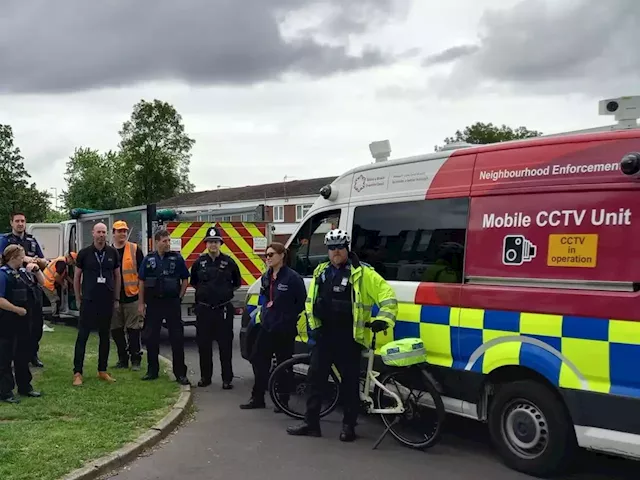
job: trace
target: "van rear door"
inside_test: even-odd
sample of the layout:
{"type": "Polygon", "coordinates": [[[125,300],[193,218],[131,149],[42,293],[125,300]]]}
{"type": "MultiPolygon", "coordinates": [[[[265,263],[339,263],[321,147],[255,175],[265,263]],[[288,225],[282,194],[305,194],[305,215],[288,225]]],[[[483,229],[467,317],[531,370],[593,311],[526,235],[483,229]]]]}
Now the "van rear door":
{"type": "Polygon", "coordinates": [[[38,242],[46,259],[52,259],[62,255],[65,248],[65,242],[63,237],[64,229],[64,224],[54,223],[36,223],[27,225],[27,233],[33,235],[38,242]]]}

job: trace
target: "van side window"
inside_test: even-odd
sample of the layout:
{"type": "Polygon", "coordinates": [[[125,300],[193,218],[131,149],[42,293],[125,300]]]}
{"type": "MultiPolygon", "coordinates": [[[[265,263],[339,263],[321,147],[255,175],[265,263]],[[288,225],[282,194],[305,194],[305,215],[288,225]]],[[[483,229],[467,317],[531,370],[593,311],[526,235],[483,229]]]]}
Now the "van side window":
{"type": "Polygon", "coordinates": [[[328,255],[327,250],[324,244],[324,238],[327,232],[333,228],[337,228],[340,220],[340,210],[334,210],[320,213],[308,219],[300,229],[288,247],[288,266],[297,271],[300,275],[310,277],[319,263],[328,261],[328,255]]]}
{"type": "Polygon", "coordinates": [[[359,207],[355,208],[352,238],[352,248],[361,260],[373,266],[379,274],[388,280],[451,283],[463,283],[464,250],[469,206],[469,198],[453,198],[382,204],[359,207]]]}

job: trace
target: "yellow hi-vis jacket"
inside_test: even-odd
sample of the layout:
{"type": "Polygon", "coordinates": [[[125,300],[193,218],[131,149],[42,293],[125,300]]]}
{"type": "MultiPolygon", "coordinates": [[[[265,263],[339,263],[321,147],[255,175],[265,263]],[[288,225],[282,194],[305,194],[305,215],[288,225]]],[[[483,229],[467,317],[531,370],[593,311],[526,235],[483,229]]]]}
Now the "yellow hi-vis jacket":
{"type": "MultiPolygon", "coordinates": [[[[350,281],[353,287],[352,310],[354,323],[353,328],[353,334],[355,341],[367,348],[371,346],[371,329],[365,327],[365,323],[377,320],[385,321],[392,330],[394,326],[398,311],[398,304],[394,291],[384,279],[370,266],[355,259],[351,264],[350,281]],[[375,319],[371,319],[372,309],[375,304],[379,307],[379,311],[375,319]]],[[[329,266],[331,262],[326,262],[318,265],[314,272],[309,288],[305,306],[308,322],[307,328],[311,337],[313,331],[321,327],[321,320],[314,316],[313,309],[317,296],[318,287],[317,280],[329,266]]]]}

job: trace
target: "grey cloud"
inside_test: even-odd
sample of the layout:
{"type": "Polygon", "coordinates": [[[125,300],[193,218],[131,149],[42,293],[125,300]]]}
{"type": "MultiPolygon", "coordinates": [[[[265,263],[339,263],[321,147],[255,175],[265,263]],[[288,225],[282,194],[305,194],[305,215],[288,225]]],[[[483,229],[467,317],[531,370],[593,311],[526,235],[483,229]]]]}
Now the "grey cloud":
{"type": "Polygon", "coordinates": [[[397,0],[359,0],[357,9],[340,0],[136,0],[112,0],[107,2],[31,0],[3,0],[3,13],[0,17],[0,93],[63,93],[105,87],[115,87],[156,80],[178,80],[199,85],[248,84],[277,79],[286,73],[299,73],[315,76],[322,76],[394,62],[394,57],[372,47],[354,55],[346,40],[329,45],[318,40],[316,34],[352,31],[360,34],[368,29],[366,11],[372,20],[399,12],[397,0]],[[290,39],[283,36],[279,22],[288,12],[299,12],[318,5],[327,5],[330,15],[318,23],[319,27],[290,39]]]}
{"type": "Polygon", "coordinates": [[[423,62],[423,66],[430,66],[449,63],[462,58],[473,54],[477,52],[480,47],[476,45],[461,45],[448,48],[441,52],[427,56],[423,62]]]}
{"type": "MultiPolygon", "coordinates": [[[[509,10],[489,11],[482,18],[478,46],[471,47],[472,53],[461,51],[449,76],[436,78],[433,84],[452,93],[471,93],[489,86],[506,87],[514,90],[541,93],[581,93],[603,95],[633,94],[640,84],[640,54],[637,47],[640,28],[640,2],[636,0],[579,0],[553,3],[541,0],[525,0],[509,10]]],[[[453,56],[455,47],[431,58],[453,56]]]]}

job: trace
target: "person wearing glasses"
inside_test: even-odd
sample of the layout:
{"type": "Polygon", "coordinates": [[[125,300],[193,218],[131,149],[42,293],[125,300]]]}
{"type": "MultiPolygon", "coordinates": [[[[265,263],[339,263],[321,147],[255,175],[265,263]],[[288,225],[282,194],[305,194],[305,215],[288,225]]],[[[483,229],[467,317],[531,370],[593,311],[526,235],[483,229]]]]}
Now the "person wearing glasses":
{"type": "MultiPolygon", "coordinates": [[[[294,352],[298,318],[305,309],[306,289],[302,278],[297,272],[285,265],[286,253],[285,247],[282,243],[274,242],[267,247],[266,254],[267,271],[261,276],[260,305],[254,322],[260,326],[252,351],[251,360],[255,379],[251,397],[248,403],[240,405],[240,409],[252,409],[265,408],[265,393],[267,389],[272,359],[274,355],[278,364],[290,359],[294,352]]],[[[289,400],[281,396],[281,400],[285,403],[289,400]]],[[[276,407],[275,412],[281,413],[276,407]]]]}
{"type": "Polygon", "coordinates": [[[341,375],[341,393],[343,397],[343,422],[340,441],[350,442],[356,439],[355,429],[360,403],[359,393],[361,354],[371,343],[371,332],[380,332],[394,326],[398,310],[397,300],[393,289],[371,266],[360,261],[356,255],[349,250],[350,236],[345,230],[333,229],[326,234],[324,242],[328,249],[330,262],[321,263],[315,270],[309,288],[306,302],[309,336],[315,343],[312,348],[310,366],[307,377],[310,389],[304,423],[286,428],[290,435],[320,437],[321,433],[319,418],[323,392],[329,376],[331,365],[335,363],[341,375]],[[379,309],[375,319],[371,320],[371,310],[375,304],[379,309]],[[370,327],[364,326],[370,322],[370,327]]]}

